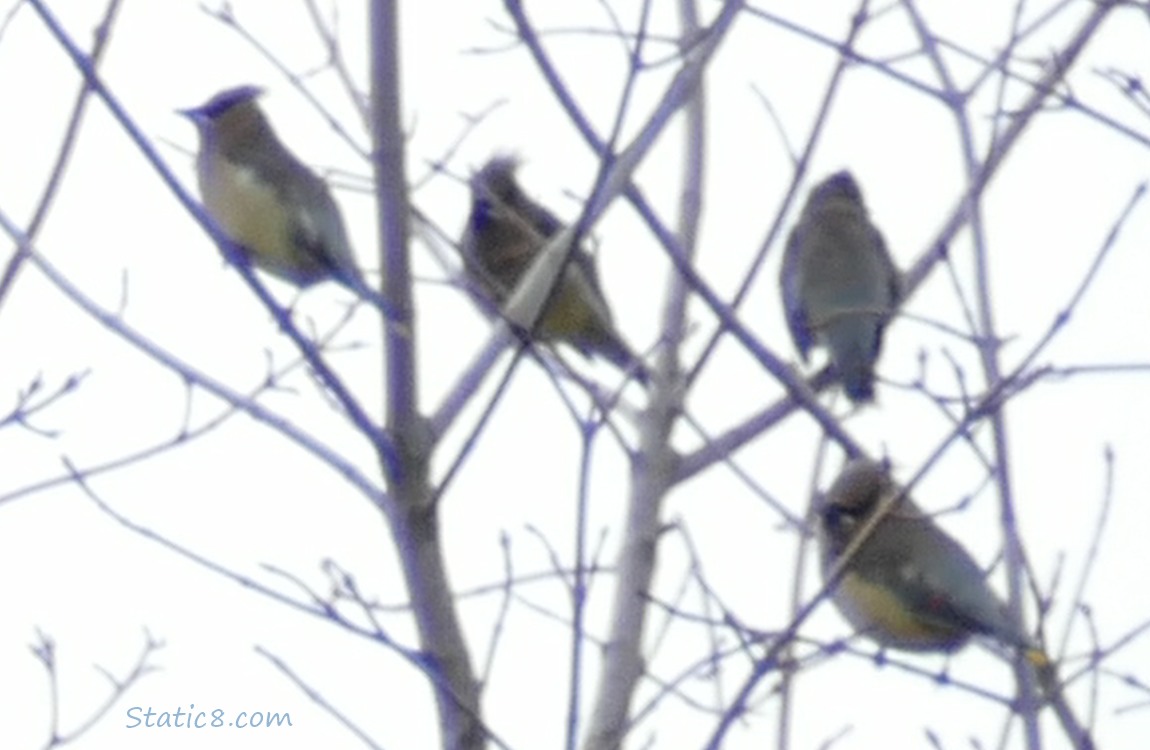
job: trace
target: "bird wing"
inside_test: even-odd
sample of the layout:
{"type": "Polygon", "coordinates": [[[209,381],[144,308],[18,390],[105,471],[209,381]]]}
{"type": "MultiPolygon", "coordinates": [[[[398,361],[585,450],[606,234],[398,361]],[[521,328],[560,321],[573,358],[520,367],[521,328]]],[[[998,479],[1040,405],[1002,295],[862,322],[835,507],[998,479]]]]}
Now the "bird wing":
{"type": "Polygon", "coordinates": [[[791,336],[804,362],[807,360],[809,350],[812,344],[812,336],[806,311],[802,303],[799,292],[801,271],[800,267],[802,222],[791,231],[784,253],[780,275],[780,287],[785,316],[791,336]]]}
{"type": "Polygon", "coordinates": [[[254,160],[257,171],[279,192],[285,207],[292,212],[292,237],[314,266],[329,271],[336,279],[357,290],[366,288],[353,256],[340,211],[326,183],[277,140],[265,141],[261,149],[247,151],[246,158],[254,160]]]}
{"type": "Polygon", "coordinates": [[[548,239],[565,227],[562,221],[542,205],[532,200],[525,195],[520,195],[521,201],[521,213],[523,217],[544,239],[548,239]]]}
{"type": "Polygon", "coordinates": [[[313,180],[307,180],[299,188],[310,193],[310,199],[299,204],[298,237],[311,254],[332,271],[333,276],[354,289],[364,289],[364,283],[353,257],[340,212],[326,184],[316,176],[313,180]]]}
{"type": "Polygon", "coordinates": [[[902,301],[904,293],[901,273],[893,262],[881,232],[870,222],[870,228],[874,242],[874,246],[878,251],[880,262],[883,266],[888,280],[889,308],[892,315],[902,301]]]}
{"type": "Polygon", "coordinates": [[[894,557],[885,565],[866,566],[871,569],[885,571],[896,578],[888,583],[904,593],[908,606],[925,619],[941,627],[959,627],[968,632],[993,635],[1008,643],[1026,646],[1029,640],[1010,624],[1002,605],[986,583],[984,571],[961,545],[936,526],[929,517],[889,516],[882,522],[891,526],[893,544],[878,551],[894,557]],[[923,560],[931,560],[932,564],[919,564],[923,560]]]}

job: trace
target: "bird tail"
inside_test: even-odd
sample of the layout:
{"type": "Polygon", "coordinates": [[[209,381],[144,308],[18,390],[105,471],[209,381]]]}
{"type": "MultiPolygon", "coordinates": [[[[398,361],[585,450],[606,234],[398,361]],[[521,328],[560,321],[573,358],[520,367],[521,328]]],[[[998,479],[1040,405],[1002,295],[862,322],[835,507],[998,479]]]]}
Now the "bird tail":
{"type": "Polygon", "coordinates": [[[1031,645],[1023,650],[1023,655],[1032,666],[1039,670],[1049,670],[1053,663],[1051,659],[1041,647],[1031,645]]]}
{"type": "Polygon", "coordinates": [[[853,402],[858,403],[872,401],[874,393],[874,377],[873,368],[877,353],[877,345],[880,323],[872,315],[844,315],[826,325],[823,332],[845,392],[853,402]]]}
{"type": "Polygon", "coordinates": [[[591,350],[602,355],[619,368],[630,375],[639,383],[645,387],[649,384],[650,374],[644,363],[621,341],[608,331],[605,336],[591,346],[591,350]]]}
{"type": "Polygon", "coordinates": [[[340,274],[336,276],[337,281],[361,299],[374,306],[391,322],[399,322],[401,318],[395,307],[377,290],[372,288],[363,278],[357,275],[345,274],[340,274]]]}

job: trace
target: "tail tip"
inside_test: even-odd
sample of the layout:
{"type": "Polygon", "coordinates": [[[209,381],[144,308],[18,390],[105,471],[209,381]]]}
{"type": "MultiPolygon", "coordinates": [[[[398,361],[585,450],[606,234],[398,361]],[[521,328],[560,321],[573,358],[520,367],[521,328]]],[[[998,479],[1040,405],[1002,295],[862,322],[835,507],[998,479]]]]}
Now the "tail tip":
{"type": "Polygon", "coordinates": [[[844,391],[850,400],[857,404],[868,403],[874,401],[874,386],[873,379],[869,373],[864,373],[860,376],[850,377],[844,377],[842,381],[844,391]]]}

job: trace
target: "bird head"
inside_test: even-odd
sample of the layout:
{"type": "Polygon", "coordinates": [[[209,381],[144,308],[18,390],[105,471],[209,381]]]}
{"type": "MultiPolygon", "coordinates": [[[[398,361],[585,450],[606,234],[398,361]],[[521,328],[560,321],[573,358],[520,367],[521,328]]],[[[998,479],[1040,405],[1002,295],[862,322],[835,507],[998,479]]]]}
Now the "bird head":
{"type": "Polygon", "coordinates": [[[262,88],[250,85],[244,85],[219,92],[203,105],[189,109],[177,110],[178,113],[188,118],[202,131],[217,127],[230,120],[240,117],[249,117],[253,114],[262,119],[255,101],[263,92],[262,88]]]}
{"type": "Polygon", "coordinates": [[[471,179],[471,188],[476,199],[484,199],[498,201],[502,203],[509,203],[514,196],[518,194],[520,190],[515,178],[515,174],[522,161],[517,157],[510,155],[499,155],[490,159],[471,179]]]}
{"type": "Polygon", "coordinates": [[[850,172],[845,169],[832,175],[812,189],[811,198],[808,205],[818,205],[828,201],[843,200],[862,205],[863,201],[860,188],[850,172]]]}
{"type": "Polygon", "coordinates": [[[894,487],[885,464],[865,459],[854,459],[844,470],[821,499],[817,508],[825,530],[829,538],[844,546],[894,487]]]}

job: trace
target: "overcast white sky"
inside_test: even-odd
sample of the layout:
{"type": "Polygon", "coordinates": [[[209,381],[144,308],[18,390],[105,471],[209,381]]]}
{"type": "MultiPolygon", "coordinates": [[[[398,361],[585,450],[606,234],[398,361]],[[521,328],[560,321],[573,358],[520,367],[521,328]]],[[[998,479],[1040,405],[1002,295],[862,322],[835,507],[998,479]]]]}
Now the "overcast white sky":
{"type": "MultiPolygon", "coordinates": [[[[0,622],[0,745],[43,747],[51,695],[45,671],[29,650],[40,630],[55,640],[61,729],[72,732],[110,692],[95,664],[122,678],[151,634],[167,644],[150,661],[161,668],[134,685],[76,747],[364,746],[254,649],[271,652],[385,748],[430,747],[436,735],[433,705],[423,677],[394,653],[253,593],[116,523],[74,484],[24,492],[72,464],[88,468],[176,438],[185,420],[198,427],[227,409],[133,349],[65,298],[39,271],[26,266],[0,310],[0,414],[37,378],[48,391],[84,371],[83,385],[29,421],[41,434],[11,424],[0,430],[0,558],[5,606],[0,622]],[[290,711],[292,728],[266,732],[126,729],[131,706],[170,710],[290,711]]],[[[1038,362],[1056,367],[1142,365],[1046,379],[1012,400],[1007,410],[1020,531],[1040,587],[1057,586],[1046,627],[1058,654],[1069,625],[1067,674],[1082,668],[1091,633],[1072,606],[1105,495],[1107,447],[1116,459],[1108,519],[1083,598],[1103,647],[1150,620],[1144,545],[1150,522],[1150,400],[1146,396],[1150,208],[1139,200],[1080,306],[1038,362]]],[[[174,355],[243,393],[260,387],[269,364],[290,361],[292,346],[99,102],[93,100],[66,177],[36,247],[87,294],[174,355]]],[[[335,472],[246,416],[233,416],[207,435],[93,479],[90,488],[119,513],[193,552],[299,599],[302,593],[270,565],[328,593],[320,563],[333,558],[369,597],[393,605],[406,597],[382,515],[335,472]]],[[[996,317],[1006,368],[1019,364],[1064,308],[1147,172],[1150,119],[1100,76],[1110,69],[1150,78],[1150,22],[1133,8],[1113,15],[1076,66],[1073,93],[1134,132],[1130,136],[1076,111],[1040,115],[983,197],[996,317]]],[[[521,48],[511,48],[501,3],[429,1],[401,8],[409,178],[416,180],[458,140],[469,116],[502,102],[413,200],[454,237],[467,214],[466,176],[496,151],[520,154],[524,186],[566,220],[575,218],[598,167],[521,48]]],[[[709,134],[699,269],[719,293],[734,293],[774,219],[794,173],[789,154],[756,89],[765,96],[795,149],[805,142],[837,56],[825,45],[747,13],[723,45],[708,74],[709,134]]],[[[550,570],[549,543],[569,566],[580,471],[580,435],[554,387],[535,363],[525,361],[444,500],[444,531],[453,585],[461,591],[503,580],[502,534],[507,533],[517,574],[550,570]]],[[[190,1],[125,4],[100,74],[189,190],[194,129],[174,112],[241,82],[266,86],[263,104],[283,140],[310,164],[366,177],[368,164],[247,41],[190,1]]],[[[952,214],[965,185],[956,128],[943,104],[869,67],[850,70],[800,193],[831,170],[852,169],[899,265],[916,261],[952,214]]],[[[998,743],[1007,711],[968,691],[843,654],[799,673],[792,747],[811,748],[845,731],[836,748],[924,747],[927,727],[948,747],[998,743]]],[[[798,534],[728,469],[717,467],[674,489],[663,514],[689,534],[707,582],[745,625],[769,632],[787,624],[798,534]]],[[[78,74],[29,7],[19,7],[0,37],[0,212],[23,224],[39,199],[78,88],[78,74]]],[[[564,589],[553,580],[519,590],[485,694],[486,719],[513,748],[558,747],[564,735],[570,631],[540,610],[569,615],[564,589]]],[[[982,383],[970,343],[906,317],[891,325],[880,367],[879,403],[846,420],[847,429],[874,455],[888,454],[905,481],[953,427],[911,383],[925,360],[928,384],[940,394],[959,391],[948,356],[963,366],[971,391],[982,383]]],[[[433,412],[487,338],[490,326],[419,242],[414,244],[422,408],[433,412]]],[[[617,201],[595,229],[602,279],[622,333],[640,351],[657,343],[668,263],[625,201],[617,201]]],[[[1096,727],[1100,748],[1141,748],[1150,734],[1150,693],[1119,684],[1125,674],[1150,683],[1150,641],[1144,635],[1106,661],[1095,708],[1087,682],[1071,691],[1071,705],[1096,727]]],[[[686,399],[690,413],[718,435],[783,395],[782,387],[729,338],[686,399]]],[[[800,413],[736,452],[735,461],[795,515],[804,515],[819,431],[800,413]]],[[[572,89],[603,133],[614,115],[624,68],[618,40],[570,33],[545,37],[572,89]]],[[[322,68],[325,57],[302,3],[235,2],[235,14],[248,32],[298,75],[322,68]]],[[[286,388],[259,400],[372,475],[374,458],[307,376],[297,372],[286,388]]],[[[589,529],[605,564],[614,559],[629,470],[613,437],[594,441],[589,529]]],[[[1006,43],[1013,7],[989,0],[929,10],[929,24],[947,39],[990,57],[1006,43]]],[[[378,320],[358,309],[330,359],[376,415],[383,398],[378,320]]],[[[739,316],[767,348],[794,361],[775,290],[780,237],[739,316]]],[[[715,720],[673,698],[638,729],[631,747],[699,747],[715,720]]],[[[674,123],[638,171],[637,180],[671,227],[678,195],[682,129],[674,123]]],[[[924,507],[948,510],[981,485],[972,450],[956,445],[914,493],[924,507]]],[[[988,489],[941,522],[988,566],[1002,549],[995,493],[988,489]]],[[[1061,48],[1095,4],[1069,3],[1025,45],[1011,69],[1033,79],[1049,50],[1061,48]]],[[[1007,665],[976,645],[949,660],[949,675],[1006,697],[1014,690],[1007,665]]],[[[378,269],[372,201],[341,178],[338,194],[362,267],[378,269]]],[[[860,52],[891,60],[917,47],[905,13],[896,6],[862,32],[860,52]]],[[[940,267],[912,299],[906,312],[964,329],[953,279],[940,267]]],[[[854,4],[755,3],[832,39],[844,36],[854,4]]],[[[527,3],[539,27],[570,30],[607,27],[599,2],[527,3]]],[[[346,314],[349,293],[331,284],[304,293],[294,310],[301,327],[328,330],[346,314]]],[[[707,653],[707,630],[678,622],[652,666],[671,677],[707,653]]],[[[362,3],[338,3],[340,52],[365,91],[366,25],[362,3]]],[[[304,82],[362,150],[369,140],[333,73],[324,70],[304,82]]],[[[778,701],[760,695],[754,715],[733,731],[727,747],[775,746],[778,701]]],[[[460,604],[475,661],[483,660],[501,599],[483,595],[460,604]]],[[[683,534],[668,533],[663,540],[658,596],[673,599],[688,566],[683,534]]],[[[674,71],[667,63],[641,77],[626,134],[634,132],[674,71]]],[[[76,41],[89,44],[99,4],[52,3],[76,41]]],[[[847,624],[825,604],[800,632],[823,644],[850,634],[847,624]]],[[[999,87],[985,83],[974,95],[979,154],[985,153],[999,87]]],[[[435,457],[444,472],[491,394],[468,408],[435,457]]],[[[957,285],[973,300],[970,232],[951,244],[957,285]]],[[[699,303],[684,354],[691,365],[716,324],[699,303]]],[[[611,591],[608,577],[594,586],[590,627],[601,634],[611,591]]],[[[893,63],[901,73],[936,84],[925,58],[893,63]]],[[[674,3],[654,2],[655,30],[674,32],[674,3]]],[[[617,372],[569,353],[582,371],[615,385],[617,372]]],[[[385,621],[394,639],[414,646],[413,630],[398,615],[385,621]]],[[[982,66],[947,53],[963,86],[982,66]]],[[[627,27],[635,25],[638,2],[608,3],[627,27]]],[[[684,692],[713,701],[718,687],[695,677],[684,692]]],[[[945,668],[941,657],[901,657],[930,673],[945,668]]],[[[1002,94],[1010,110],[1030,93],[1015,82],[1002,94]]],[[[721,686],[728,697],[738,687],[744,657],[721,686]]],[[[1066,746],[1049,716],[1044,719],[1050,748],[1066,746]]],[[[818,584],[811,557],[802,580],[808,597],[818,584]]],[[[1023,17],[1042,18],[1051,3],[1030,3],[1023,17]]],[[[699,441],[680,427],[675,444],[691,450],[699,441]]],[[[649,57],[663,61],[673,49],[653,41],[649,57]]],[[[294,300],[293,289],[268,281],[280,300],[294,300]]],[[[1016,724],[1003,746],[1022,747],[1016,724]]],[[[701,607],[695,588],[683,608],[701,607]]]]}

